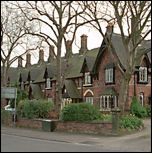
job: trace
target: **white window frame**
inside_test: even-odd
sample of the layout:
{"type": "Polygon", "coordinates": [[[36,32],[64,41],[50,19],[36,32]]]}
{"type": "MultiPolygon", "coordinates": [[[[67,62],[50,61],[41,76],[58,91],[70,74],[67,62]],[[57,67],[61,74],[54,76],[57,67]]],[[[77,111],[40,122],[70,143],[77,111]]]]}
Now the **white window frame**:
{"type": "Polygon", "coordinates": [[[108,68],[110,69],[105,69],[105,79],[106,83],[113,83],[113,68],[108,68]]]}
{"type": "Polygon", "coordinates": [[[148,81],[147,78],[147,67],[140,67],[139,70],[139,82],[147,82],[148,81]]]}
{"type": "Polygon", "coordinates": [[[51,89],[51,82],[50,78],[47,78],[46,81],[46,89],[51,89]]]}
{"type": "Polygon", "coordinates": [[[111,97],[113,97],[114,103],[114,108],[118,107],[117,104],[117,96],[115,95],[102,95],[104,96],[100,96],[100,110],[103,111],[110,111],[111,109],[111,103],[110,105],[111,101],[111,97]]]}
{"type": "Polygon", "coordinates": [[[94,97],[86,97],[86,102],[89,103],[93,104],[94,99],[92,98],[94,97]]]}
{"type": "Polygon", "coordinates": [[[143,107],[144,105],[144,93],[140,93],[140,103],[143,107]]]}
{"type": "Polygon", "coordinates": [[[91,77],[90,72],[86,72],[88,73],[85,73],[85,77],[84,82],[85,85],[90,85],[91,83],[91,77]]]}

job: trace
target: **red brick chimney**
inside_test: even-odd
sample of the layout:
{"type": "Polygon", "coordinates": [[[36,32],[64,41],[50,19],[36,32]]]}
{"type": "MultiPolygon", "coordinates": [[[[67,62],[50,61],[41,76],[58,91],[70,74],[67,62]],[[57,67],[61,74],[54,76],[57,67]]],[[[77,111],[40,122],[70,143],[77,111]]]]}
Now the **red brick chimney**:
{"type": "Polygon", "coordinates": [[[87,47],[87,38],[88,36],[83,34],[81,37],[81,47],[79,53],[80,54],[82,55],[84,52],[88,50],[87,47]]]}
{"type": "Polygon", "coordinates": [[[18,67],[23,67],[22,64],[22,59],[23,61],[22,57],[18,57],[18,67]]]}
{"type": "Polygon", "coordinates": [[[40,64],[40,63],[44,62],[44,53],[43,49],[40,49],[39,54],[39,59],[38,63],[40,64]]]}
{"type": "Polygon", "coordinates": [[[49,53],[48,62],[50,62],[53,58],[54,60],[54,47],[55,46],[51,45],[49,47],[49,53]]]}
{"type": "Polygon", "coordinates": [[[114,26],[110,24],[106,27],[107,29],[106,33],[107,32],[111,34],[112,32],[113,34],[113,28],[114,26]]]}
{"type": "Polygon", "coordinates": [[[71,40],[67,40],[66,45],[66,52],[65,56],[66,58],[72,55],[72,42],[71,44],[72,41],[71,40]]]}
{"type": "Polygon", "coordinates": [[[27,67],[31,66],[31,54],[29,53],[27,53],[26,58],[26,63],[25,67],[27,68],[27,67]]]}

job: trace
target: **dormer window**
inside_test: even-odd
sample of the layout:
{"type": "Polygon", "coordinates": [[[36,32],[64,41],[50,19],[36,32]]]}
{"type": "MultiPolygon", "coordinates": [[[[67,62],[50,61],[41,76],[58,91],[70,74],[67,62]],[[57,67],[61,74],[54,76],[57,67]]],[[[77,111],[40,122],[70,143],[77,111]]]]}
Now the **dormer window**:
{"type": "Polygon", "coordinates": [[[105,79],[106,83],[113,83],[114,81],[114,77],[112,76],[114,76],[113,72],[113,68],[108,68],[110,69],[105,69],[105,79]]]}
{"type": "Polygon", "coordinates": [[[147,78],[147,67],[140,67],[139,70],[139,82],[147,82],[148,81],[147,78]]]}
{"type": "Polygon", "coordinates": [[[87,85],[87,84],[91,84],[91,76],[89,72],[88,72],[86,73],[85,74],[85,80],[84,84],[87,85]]]}
{"type": "Polygon", "coordinates": [[[49,89],[51,88],[51,83],[50,78],[47,78],[46,81],[46,88],[50,88],[49,89]]]}

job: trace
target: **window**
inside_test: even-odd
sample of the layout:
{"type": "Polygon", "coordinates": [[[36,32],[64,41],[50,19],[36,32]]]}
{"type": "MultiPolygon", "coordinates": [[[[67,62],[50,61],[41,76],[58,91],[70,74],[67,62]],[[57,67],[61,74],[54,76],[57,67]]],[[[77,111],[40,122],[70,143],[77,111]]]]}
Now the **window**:
{"type": "Polygon", "coordinates": [[[142,93],[140,93],[140,103],[143,107],[144,105],[144,94],[142,93]]]}
{"type": "Polygon", "coordinates": [[[147,67],[140,67],[139,70],[139,82],[147,82],[147,67]]]}
{"type": "Polygon", "coordinates": [[[111,69],[106,69],[105,72],[105,77],[106,81],[105,79],[106,83],[113,83],[113,68],[109,68],[111,69]]]}
{"type": "Polygon", "coordinates": [[[101,96],[100,99],[100,109],[103,110],[111,110],[111,108],[119,107],[118,106],[117,96],[105,95],[106,96],[101,96]]]}
{"type": "Polygon", "coordinates": [[[86,97],[86,102],[93,104],[93,97],[86,97]]]}
{"type": "Polygon", "coordinates": [[[85,84],[91,84],[91,78],[90,73],[85,73],[85,84]]]}
{"type": "Polygon", "coordinates": [[[47,78],[46,83],[46,88],[51,88],[51,83],[50,78],[47,78]]]}

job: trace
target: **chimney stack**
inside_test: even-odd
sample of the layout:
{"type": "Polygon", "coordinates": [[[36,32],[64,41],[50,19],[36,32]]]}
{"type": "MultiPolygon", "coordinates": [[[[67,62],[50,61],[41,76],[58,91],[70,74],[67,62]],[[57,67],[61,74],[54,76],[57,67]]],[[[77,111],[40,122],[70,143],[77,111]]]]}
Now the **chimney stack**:
{"type": "Polygon", "coordinates": [[[40,64],[40,63],[44,62],[44,53],[43,49],[40,49],[39,54],[39,59],[38,64],[40,64]]]}
{"type": "Polygon", "coordinates": [[[23,67],[22,64],[22,57],[18,57],[18,67],[23,67]]]}
{"type": "Polygon", "coordinates": [[[54,60],[54,47],[55,46],[51,45],[49,47],[49,53],[48,62],[50,62],[53,58],[54,60]]]}
{"type": "Polygon", "coordinates": [[[107,28],[107,32],[111,34],[112,32],[113,34],[113,28],[114,26],[110,24],[105,28],[107,28]]]}
{"type": "Polygon", "coordinates": [[[66,52],[65,56],[66,58],[72,55],[72,42],[71,44],[72,41],[71,40],[67,40],[66,45],[66,52]]]}
{"type": "Polygon", "coordinates": [[[26,58],[26,63],[25,67],[27,68],[27,67],[31,66],[31,54],[29,53],[27,53],[26,58]]]}
{"type": "Polygon", "coordinates": [[[83,34],[81,37],[81,47],[79,53],[80,54],[82,55],[84,52],[88,50],[87,47],[87,38],[88,36],[83,34]]]}

